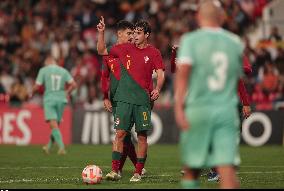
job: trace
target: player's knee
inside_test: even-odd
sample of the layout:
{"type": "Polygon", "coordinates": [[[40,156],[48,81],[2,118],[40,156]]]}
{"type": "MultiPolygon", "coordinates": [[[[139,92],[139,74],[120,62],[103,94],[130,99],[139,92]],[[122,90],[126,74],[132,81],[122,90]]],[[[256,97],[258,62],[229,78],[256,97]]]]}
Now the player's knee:
{"type": "Polygon", "coordinates": [[[123,141],[127,133],[127,132],[122,130],[118,130],[116,133],[116,139],[119,141],[123,141]]]}
{"type": "Polygon", "coordinates": [[[137,139],[138,137],[138,142],[141,143],[147,144],[147,134],[143,133],[139,134],[138,133],[137,139]]]}

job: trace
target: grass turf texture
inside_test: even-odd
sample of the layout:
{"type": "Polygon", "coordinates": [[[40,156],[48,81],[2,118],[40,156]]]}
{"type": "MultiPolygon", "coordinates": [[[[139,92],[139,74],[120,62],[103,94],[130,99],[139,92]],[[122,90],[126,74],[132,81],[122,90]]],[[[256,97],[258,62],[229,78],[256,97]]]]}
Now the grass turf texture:
{"type": "MultiPolygon", "coordinates": [[[[150,146],[146,164],[147,176],[142,182],[136,183],[130,183],[129,180],[133,174],[134,169],[132,164],[128,159],[125,165],[122,179],[117,182],[111,182],[104,180],[100,184],[94,185],[86,185],[82,183],[81,174],[83,168],[89,164],[94,164],[101,167],[104,177],[111,169],[111,145],[71,145],[67,147],[68,154],[64,156],[57,156],[55,147],[50,155],[45,155],[40,146],[24,146],[20,147],[9,145],[0,145],[0,189],[19,188],[119,188],[180,188],[181,168],[179,160],[179,150],[177,145],[156,145],[150,146]]],[[[269,146],[254,148],[253,147],[241,146],[241,153],[242,163],[238,172],[240,180],[241,188],[284,188],[284,148],[280,146],[269,146]]],[[[217,188],[218,184],[214,182],[208,182],[206,176],[200,178],[201,184],[201,188],[217,188]]]]}

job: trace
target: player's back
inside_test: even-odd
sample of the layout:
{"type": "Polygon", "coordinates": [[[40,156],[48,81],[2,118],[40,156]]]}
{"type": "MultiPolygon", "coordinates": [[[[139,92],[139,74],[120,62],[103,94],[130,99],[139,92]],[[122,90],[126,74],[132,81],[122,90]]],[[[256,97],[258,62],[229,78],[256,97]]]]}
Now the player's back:
{"type": "Polygon", "coordinates": [[[65,83],[71,80],[71,76],[67,70],[61,67],[54,64],[53,65],[49,65],[42,68],[39,72],[39,74],[37,80],[40,84],[44,85],[45,89],[44,96],[44,101],[60,101],[67,102],[66,96],[65,93],[65,83]]]}
{"type": "Polygon", "coordinates": [[[237,82],[242,73],[242,52],[243,48],[239,38],[231,33],[222,29],[216,29],[204,28],[195,32],[187,34],[184,37],[181,46],[187,46],[189,53],[180,53],[179,58],[182,59],[183,55],[188,55],[188,58],[192,64],[192,68],[191,77],[189,83],[189,90],[187,100],[187,105],[199,107],[202,106],[209,106],[236,105],[238,100],[237,97],[237,82]]]}

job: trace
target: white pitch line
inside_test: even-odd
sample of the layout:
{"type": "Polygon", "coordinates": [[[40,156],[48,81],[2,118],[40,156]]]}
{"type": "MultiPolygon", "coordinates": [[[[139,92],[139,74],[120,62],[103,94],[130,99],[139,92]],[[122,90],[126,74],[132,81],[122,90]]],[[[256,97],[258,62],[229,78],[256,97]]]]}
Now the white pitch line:
{"type": "Polygon", "coordinates": [[[249,172],[239,172],[236,174],[283,174],[284,172],[284,171],[266,171],[256,172],[253,171],[249,172]]]}
{"type": "MultiPolygon", "coordinates": [[[[30,182],[28,183],[35,182],[55,182],[72,181],[80,181],[83,179],[79,178],[43,178],[29,179],[25,178],[23,179],[16,179],[4,180],[0,180],[0,184],[3,183],[22,183],[22,182],[26,183],[30,182]]],[[[171,175],[162,174],[160,175],[147,175],[146,178],[149,177],[170,177],[171,175]]]]}
{"type": "Polygon", "coordinates": [[[21,179],[13,180],[14,179],[6,180],[0,180],[0,183],[13,183],[28,182],[55,182],[70,181],[78,181],[82,179],[78,178],[52,178],[54,179],[50,178],[49,179],[45,178],[41,178],[33,179],[29,179],[23,178],[25,179],[21,179]]]}
{"type": "Polygon", "coordinates": [[[265,165],[267,166],[257,165],[243,165],[245,166],[240,166],[240,168],[284,168],[284,166],[282,165],[275,165],[269,166],[265,165]]]}

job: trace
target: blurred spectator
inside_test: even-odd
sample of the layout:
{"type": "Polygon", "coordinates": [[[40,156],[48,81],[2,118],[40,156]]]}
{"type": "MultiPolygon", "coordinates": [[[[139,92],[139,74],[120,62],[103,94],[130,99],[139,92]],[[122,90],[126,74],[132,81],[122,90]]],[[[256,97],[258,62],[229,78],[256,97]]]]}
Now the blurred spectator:
{"type": "Polygon", "coordinates": [[[266,64],[259,69],[258,79],[261,84],[263,89],[268,91],[271,92],[275,91],[277,89],[279,80],[279,72],[278,70],[272,62],[266,62],[266,64]]]}
{"type": "Polygon", "coordinates": [[[23,78],[19,75],[18,75],[15,80],[15,81],[12,85],[10,93],[10,104],[13,106],[21,106],[23,102],[27,100],[29,95],[26,86],[25,87],[24,82],[23,78]]]}
{"type": "MultiPolygon", "coordinates": [[[[43,65],[46,55],[50,52],[60,65],[72,73],[79,86],[73,101],[77,104],[84,104],[102,97],[101,92],[97,91],[100,77],[101,58],[96,55],[96,40],[97,36],[96,25],[100,16],[104,16],[107,27],[105,34],[107,45],[111,46],[116,41],[114,25],[118,20],[125,19],[134,22],[140,19],[147,19],[152,26],[151,43],[161,51],[166,67],[166,83],[159,100],[163,104],[171,104],[173,99],[172,95],[173,89],[172,80],[173,76],[169,71],[169,62],[172,45],[177,45],[182,34],[186,32],[196,30],[197,26],[195,16],[199,0],[155,0],[151,1],[145,0],[89,0],[79,1],[57,0],[1,0],[0,6],[0,82],[7,93],[11,93],[12,83],[20,80],[13,77],[20,75],[23,79],[23,83],[27,87],[27,91],[30,91],[38,71],[43,65]]],[[[261,16],[263,8],[271,0],[220,0],[226,11],[224,27],[240,35],[244,35],[249,28],[255,24],[257,18],[261,16]]],[[[245,52],[253,66],[253,75],[247,81],[247,85],[252,87],[256,84],[259,70],[266,62],[272,59],[270,54],[265,47],[255,50],[250,46],[248,38],[244,38],[246,46],[245,52]]],[[[283,51],[279,49],[275,59],[276,66],[282,75],[283,51]]],[[[271,39],[282,40],[277,29],[272,29],[271,39]]],[[[39,104],[39,100],[34,98],[35,102],[39,104]]],[[[18,89],[13,86],[13,90],[18,89]]]]}
{"type": "Polygon", "coordinates": [[[273,28],[272,26],[271,32],[269,38],[270,41],[276,41],[277,42],[282,40],[282,38],[280,34],[279,33],[278,27],[274,26],[273,28]]]}
{"type": "Polygon", "coordinates": [[[1,70],[0,69],[1,74],[0,77],[0,81],[4,88],[7,93],[9,93],[11,91],[11,87],[14,82],[14,79],[12,75],[9,74],[12,73],[8,70],[10,70],[8,65],[7,64],[3,64],[1,70]]]}
{"type": "Polygon", "coordinates": [[[279,71],[281,75],[284,75],[284,52],[283,48],[279,47],[277,49],[277,55],[275,61],[274,61],[276,66],[279,71]]]}

